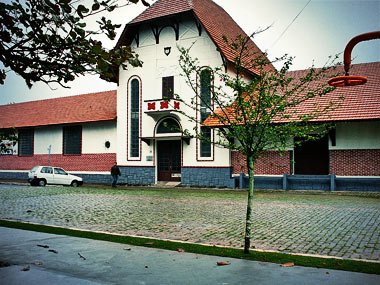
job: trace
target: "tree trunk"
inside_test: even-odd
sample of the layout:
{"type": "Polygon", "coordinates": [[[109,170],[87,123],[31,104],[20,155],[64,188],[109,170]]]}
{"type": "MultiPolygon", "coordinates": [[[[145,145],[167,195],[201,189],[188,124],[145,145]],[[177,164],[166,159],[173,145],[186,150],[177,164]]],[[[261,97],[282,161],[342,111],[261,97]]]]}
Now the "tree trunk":
{"type": "Polygon", "coordinates": [[[253,194],[254,192],[254,164],[253,157],[251,156],[247,156],[247,162],[249,181],[248,199],[247,203],[246,222],[245,234],[244,249],[244,253],[249,253],[251,237],[252,215],[253,194]]]}

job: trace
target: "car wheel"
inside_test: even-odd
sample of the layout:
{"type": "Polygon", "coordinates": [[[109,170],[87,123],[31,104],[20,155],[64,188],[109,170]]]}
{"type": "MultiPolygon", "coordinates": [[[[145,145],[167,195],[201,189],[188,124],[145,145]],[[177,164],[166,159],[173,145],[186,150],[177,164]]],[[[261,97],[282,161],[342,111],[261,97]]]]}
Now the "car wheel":
{"type": "Polygon", "coordinates": [[[78,181],[74,180],[73,182],[72,180],[71,186],[74,187],[78,187],[79,186],[78,181]]]}
{"type": "Polygon", "coordinates": [[[44,179],[42,179],[38,181],[38,185],[44,187],[46,184],[46,180],[44,179]]]}

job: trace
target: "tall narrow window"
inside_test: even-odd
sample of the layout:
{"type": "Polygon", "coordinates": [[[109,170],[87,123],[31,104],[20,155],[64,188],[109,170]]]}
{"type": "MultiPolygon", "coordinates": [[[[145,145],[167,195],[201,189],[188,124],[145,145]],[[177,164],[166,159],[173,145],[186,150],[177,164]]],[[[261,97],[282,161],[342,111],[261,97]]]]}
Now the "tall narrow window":
{"type": "Polygon", "coordinates": [[[211,83],[212,79],[211,72],[209,69],[203,69],[200,74],[200,97],[201,101],[200,103],[201,107],[201,111],[203,108],[204,112],[210,112],[211,106],[211,83]]]}
{"type": "MultiPolygon", "coordinates": [[[[207,118],[211,111],[212,105],[211,107],[212,102],[211,101],[212,75],[210,69],[203,69],[200,74],[200,118],[202,122],[207,118]]],[[[201,132],[200,153],[200,157],[211,157],[211,129],[208,127],[201,127],[201,132]]]]}
{"type": "Polygon", "coordinates": [[[169,100],[174,98],[174,77],[172,76],[168,76],[170,77],[163,77],[162,80],[162,98],[165,100],[169,100]]]}
{"type": "Polygon", "coordinates": [[[66,155],[79,155],[81,154],[82,142],[82,126],[65,126],[67,127],[63,127],[63,154],[66,155]]]}
{"type": "Polygon", "coordinates": [[[34,153],[34,130],[32,129],[23,129],[18,131],[18,152],[19,156],[32,156],[34,153]]]}
{"type": "Polygon", "coordinates": [[[134,78],[131,82],[130,91],[131,102],[129,103],[131,104],[130,113],[130,157],[139,157],[139,125],[140,123],[139,119],[140,103],[140,85],[139,80],[135,79],[134,78]]]}
{"type": "Polygon", "coordinates": [[[201,127],[201,134],[202,138],[200,146],[200,156],[203,157],[211,157],[211,129],[208,127],[201,127]]]}

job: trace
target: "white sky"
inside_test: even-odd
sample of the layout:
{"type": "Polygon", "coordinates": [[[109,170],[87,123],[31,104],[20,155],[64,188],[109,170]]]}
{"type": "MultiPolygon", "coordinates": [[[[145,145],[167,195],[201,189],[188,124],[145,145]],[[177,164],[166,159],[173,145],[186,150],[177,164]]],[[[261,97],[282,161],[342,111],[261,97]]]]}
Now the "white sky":
{"type": "MultiPolygon", "coordinates": [[[[254,40],[261,49],[268,52],[270,58],[278,57],[287,54],[296,57],[291,70],[304,69],[310,67],[313,63],[317,66],[322,66],[327,60],[329,55],[334,55],[342,52],[350,39],[355,36],[363,33],[380,30],[380,0],[312,0],[285,33],[279,38],[284,31],[309,0],[213,0],[218,4],[223,7],[248,34],[271,25],[273,26],[267,31],[258,35],[254,40]]],[[[116,84],[107,83],[96,76],[88,76],[79,78],[70,84],[71,88],[67,89],[55,86],[55,91],[45,84],[37,83],[29,90],[21,78],[13,73],[8,73],[5,85],[0,85],[0,104],[4,104],[38,100],[43,99],[116,89],[116,84]]],[[[353,63],[380,61],[380,39],[359,43],[354,49],[352,55],[354,59],[353,63]]],[[[116,12],[112,16],[115,22],[123,25],[119,31],[119,35],[124,25],[142,12],[146,8],[141,4],[126,7],[121,11],[116,12]]],[[[110,48],[117,42],[109,43],[110,48]]],[[[344,60],[340,55],[340,61],[344,60]]],[[[149,4],[154,1],[148,0],[149,4]]]]}

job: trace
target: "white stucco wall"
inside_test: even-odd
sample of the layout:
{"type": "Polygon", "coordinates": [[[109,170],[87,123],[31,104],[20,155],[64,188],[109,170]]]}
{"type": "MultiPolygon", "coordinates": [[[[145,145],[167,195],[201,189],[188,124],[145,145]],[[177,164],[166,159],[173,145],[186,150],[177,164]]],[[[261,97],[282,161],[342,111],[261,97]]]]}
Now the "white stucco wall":
{"type": "MultiPolygon", "coordinates": [[[[94,123],[82,124],[82,154],[107,153],[115,153],[117,148],[116,131],[116,122],[98,122],[94,123]],[[105,145],[106,140],[110,142],[110,148],[106,149],[105,145]]],[[[48,149],[51,145],[51,154],[63,154],[63,126],[49,126],[43,127],[35,128],[34,137],[34,154],[49,154],[48,149]]]]}
{"type": "Polygon", "coordinates": [[[62,154],[63,140],[63,135],[62,126],[49,126],[45,127],[35,128],[34,135],[34,154],[49,154],[48,149],[51,145],[51,154],[62,154]]]}
{"type": "MultiPolygon", "coordinates": [[[[177,46],[188,47],[192,46],[190,54],[194,58],[198,58],[201,66],[219,67],[223,65],[222,58],[215,45],[204,29],[200,37],[195,21],[188,21],[180,22],[179,40],[176,42],[174,30],[169,27],[163,28],[157,45],[150,26],[140,28],[139,47],[137,47],[135,41],[132,45],[143,62],[143,68],[134,68],[130,67],[126,70],[120,70],[117,102],[118,124],[117,134],[118,144],[117,159],[119,164],[136,166],[138,165],[151,166],[155,165],[155,143],[148,146],[145,142],[141,142],[141,157],[134,159],[128,158],[128,128],[129,122],[127,106],[129,106],[128,83],[131,78],[135,77],[141,79],[141,137],[154,137],[155,126],[160,119],[159,117],[154,118],[145,114],[146,108],[145,100],[157,100],[162,99],[162,77],[174,76],[174,93],[180,95],[181,98],[190,100],[195,94],[185,81],[178,63],[180,54],[177,46]],[[170,55],[165,55],[164,47],[171,47],[170,55]],[[146,156],[154,156],[153,161],[148,161],[146,156]]],[[[196,148],[200,146],[195,139],[190,139],[190,146],[183,142],[183,166],[230,166],[230,159],[229,150],[215,147],[211,158],[200,158],[196,148]]],[[[185,115],[174,112],[183,128],[193,132],[193,124],[185,115]]],[[[180,110],[189,115],[195,116],[194,110],[182,104],[180,110]]],[[[220,84],[217,79],[213,84],[220,84]]]]}
{"type": "Polygon", "coordinates": [[[115,153],[117,149],[116,130],[116,122],[99,122],[97,123],[84,124],[82,130],[82,154],[105,153],[115,153]],[[105,142],[110,141],[110,147],[108,148],[105,147],[105,142]]]}
{"type": "Polygon", "coordinates": [[[366,122],[362,121],[363,122],[344,122],[336,124],[336,146],[332,146],[330,141],[330,149],[333,150],[361,149],[380,149],[380,121],[370,121],[366,122]]]}

